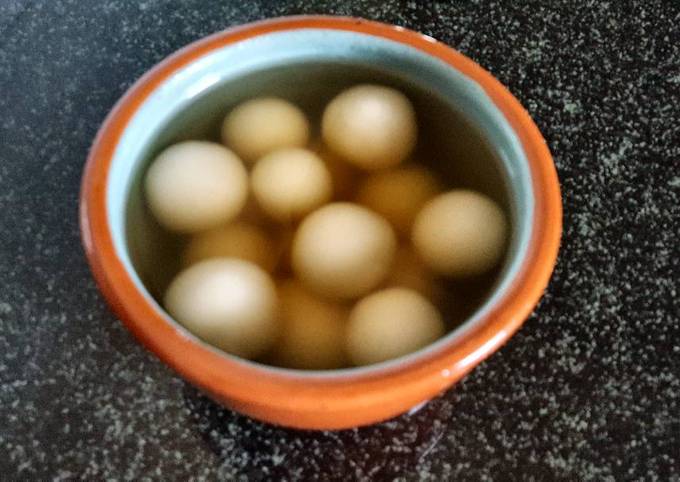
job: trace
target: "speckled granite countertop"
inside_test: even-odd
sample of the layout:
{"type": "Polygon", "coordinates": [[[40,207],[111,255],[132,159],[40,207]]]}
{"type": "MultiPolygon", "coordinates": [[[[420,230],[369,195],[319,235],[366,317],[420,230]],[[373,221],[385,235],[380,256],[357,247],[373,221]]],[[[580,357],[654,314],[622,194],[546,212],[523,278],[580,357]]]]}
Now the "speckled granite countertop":
{"type": "Polygon", "coordinates": [[[680,480],[680,262],[680,3],[673,1],[452,1],[448,2],[356,1],[160,1],[2,0],[0,6],[0,479],[172,479],[309,480],[510,480],[680,480]],[[80,177],[89,144],[104,116],[124,90],[148,68],[184,44],[226,27],[266,17],[299,13],[328,13],[357,15],[410,27],[440,39],[472,57],[500,78],[532,113],[554,153],[564,192],[565,230],[560,260],[546,296],[518,335],[459,384],[415,414],[364,429],[332,433],[304,433],[266,426],[218,407],[144,351],[106,307],[91,278],[78,240],[77,203],[80,177]]]}

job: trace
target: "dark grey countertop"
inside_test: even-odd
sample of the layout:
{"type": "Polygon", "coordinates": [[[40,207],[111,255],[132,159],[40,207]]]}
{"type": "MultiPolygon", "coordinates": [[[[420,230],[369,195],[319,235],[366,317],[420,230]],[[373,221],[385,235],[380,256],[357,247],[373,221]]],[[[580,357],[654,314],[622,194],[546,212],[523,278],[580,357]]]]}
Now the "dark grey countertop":
{"type": "Polygon", "coordinates": [[[322,480],[492,480],[680,480],[680,249],[680,3],[674,0],[624,1],[326,1],[322,0],[160,1],[2,0],[0,6],[0,479],[173,479],[322,480]],[[563,190],[566,227],[559,262],[547,294],[517,336],[450,391],[418,412],[369,428],[331,433],[298,432],[264,425],[216,406],[143,349],[108,310],[91,277],[80,246],[77,213],[79,184],[86,153],[99,125],[118,97],[148,68],[178,48],[205,35],[233,25],[267,17],[302,13],[349,14],[399,24],[434,36],[465,53],[495,74],[526,106],[542,130],[554,154],[563,190]]]}

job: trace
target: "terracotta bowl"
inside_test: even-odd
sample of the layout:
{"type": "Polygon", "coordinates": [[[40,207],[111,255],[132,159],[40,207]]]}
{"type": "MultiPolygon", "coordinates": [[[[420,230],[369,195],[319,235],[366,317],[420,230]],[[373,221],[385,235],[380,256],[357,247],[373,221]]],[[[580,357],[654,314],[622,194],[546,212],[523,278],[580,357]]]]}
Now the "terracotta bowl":
{"type": "Polygon", "coordinates": [[[522,106],[493,76],[465,56],[431,38],[402,28],[359,19],[319,16],[279,18],[233,28],[195,42],[162,61],[131,87],[108,116],[95,139],[85,168],[80,203],[82,239],[96,281],[114,311],[143,344],[177,372],[223,405],[266,422],[304,429],[339,429],[374,423],[401,414],[441,393],[502,345],[518,329],[541,297],[555,264],[561,231],[561,200],[555,168],[544,139],[522,106]],[[150,157],[169,141],[209,134],[210,127],[237,101],[259,93],[281,93],[306,105],[313,112],[317,108],[310,99],[367,78],[397,85],[409,92],[423,120],[422,133],[467,151],[453,152],[451,161],[442,153],[438,168],[445,175],[459,164],[482,177],[469,183],[498,197],[506,205],[512,220],[512,236],[506,257],[485,300],[445,337],[412,355],[369,367],[328,371],[300,371],[276,368],[231,356],[202,342],[169,317],[156,300],[159,296],[147,278],[166,266],[145,264],[134,243],[149,248],[153,235],[139,242],[136,232],[150,233],[140,200],[139,180],[150,157]],[[477,136],[473,146],[468,140],[477,136]]]}

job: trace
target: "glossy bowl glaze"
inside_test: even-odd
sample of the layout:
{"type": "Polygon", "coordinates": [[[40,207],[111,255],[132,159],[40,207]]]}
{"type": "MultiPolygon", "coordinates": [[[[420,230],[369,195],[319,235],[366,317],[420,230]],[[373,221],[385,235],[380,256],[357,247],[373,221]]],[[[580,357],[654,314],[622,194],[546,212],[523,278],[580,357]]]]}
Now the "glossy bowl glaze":
{"type": "Polygon", "coordinates": [[[453,384],[503,344],[517,330],[541,297],[555,265],[562,225],[559,185],[552,159],[540,132],[517,100],[487,72],[465,56],[431,38],[402,28],[353,18],[307,16],[275,19],[234,28],[195,42],[161,62],[130,88],[106,119],[93,144],[83,176],[80,208],[82,239],[95,278],[110,305],[140,341],[176,371],[224,405],[264,421],[296,428],[340,429],[373,423],[393,417],[425,402],[453,384]],[[483,133],[499,160],[507,183],[513,220],[513,234],[507,259],[490,295],[468,319],[439,341],[411,355],[369,367],[321,372],[310,372],[281,369],[243,360],[217,350],[193,336],[167,315],[142,282],[130,255],[126,234],[127,201],[141,165],[165,123],[194,100],[219,83],[238,78],[268,66],[295,64],[308,61],[359,63],[397,74],[455,104],[465,117],[483,133]]]}

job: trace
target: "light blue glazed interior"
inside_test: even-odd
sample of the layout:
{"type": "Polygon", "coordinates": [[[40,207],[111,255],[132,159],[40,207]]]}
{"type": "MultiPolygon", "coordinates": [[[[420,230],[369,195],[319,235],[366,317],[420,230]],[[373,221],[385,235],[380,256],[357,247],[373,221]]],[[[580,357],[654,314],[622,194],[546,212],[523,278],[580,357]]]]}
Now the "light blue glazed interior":
{"type": "MultiPolygon", "coordinates": [[[[527,162],[519,141],[500,112],[480,87],[447,64],[402,44],[358,33],[310,29],[268,34],[211,52],[173,75],[148,97],[128,124],[115,151],[108,180],[107,209],[116,253],[147,300],[186,336],[194,338],[166,314],[156,300],[162,288],[147,279],[151,272],[169,274],[177,268],[169,263],[143,262],[156,257],[144,250],[173,252],[178,241],[162,236],[145,213],[141,197],[140,180],[149,161],[158,151],[170,143],[182,139],[215,137],[214,127],[229,108],[239,101],[262,93],[281,95],[298,103],[315,118],[322,107],[313,101],[354,83],[372,79],[404,89],[414,102],[419,113],[425,113],[420,127],[423,136],[431,135],[438,151],[426,152],[442,177],[456,179],[457,183],[484,191],[505,206],[511,219],[513,232],[505,263],[494,275],[492,291],[468,318],[438,342],[416,353],[372,367],[333,371],[336,375],[347,371],[370,370],[403,362],[462,335],[477,323],[505,292],[519,269],[529,242],[534,204],[527,162]]],[[[312,375],[329,372],[304,372],[312,375]]]]}

